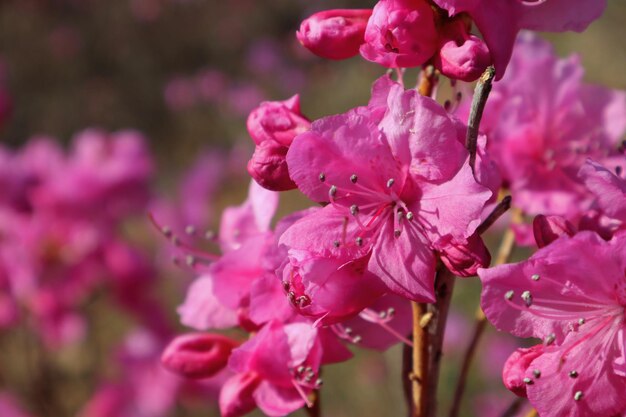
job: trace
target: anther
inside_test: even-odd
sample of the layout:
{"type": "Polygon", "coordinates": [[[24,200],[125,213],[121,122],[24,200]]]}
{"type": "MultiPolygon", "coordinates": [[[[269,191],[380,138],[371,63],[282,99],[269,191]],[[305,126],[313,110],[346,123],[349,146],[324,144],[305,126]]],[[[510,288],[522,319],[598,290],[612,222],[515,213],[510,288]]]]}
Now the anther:
{"type": "Polygon", "coordinates": [[[394,231],[394,235],[397,239],[401,234],[401,230],[397,229],[395,230],[394,231]]]}
{"type": "Polygon", "coordinates": [[[282,281],[282,286],[285,291],[289,291],[290,289],[290,283],[287,281],[282,281]]]}
{"type": "Polygon", "coordinates": [[[540,275],[538,274],[533,274],[531,277],[532,280],[535,281],[539,281],[540,277],[540,275]]]}
{"type": "Polygon", "coordinates": [[[533,369],[533,374],[535,377],[536,378],[540,378],[541,376],[541,371],[539,369],[535,369],[534,371],[533,369]]]}
{"type": "Polygon", "coordinates": [[[524,301],[527,307],[530,307],[532,304],[532,296],[530,292],[531,291],[524,291],[521,296],[521,297],[524,301]]]}
{"type": "Polygon", "coordinates": [[[185,229],[185,233],[189,235],[194,235],[196,232],[196,228],[192,225],[187,225],[185,229]]]}
{"type": "Polygon", "coordinates": [[[553,332],[546,337],[545,341],[545,345],[550,345],[555,342],[556,336],[553,332]]]}
{"type": "Polygon", "coordinates": [[[527,377],[523,379],[523,382],[527,385],[531,385],[533,384],[533,380],[530,378],[527,377]]]}
{"type": "Polygon", "coordinates": [[[172,231],[170,227],[165,226],[161,228],[161,231],[166,238],[171,238],[172,236],[172,231]]]}
{"type": "Polygon", "coordinates": [[[581,391],[577,391],[574,395],[574,400],[576,401],[580,401],[583,397],[583,392],[581,391]]]}
{"type": "Polygon", "coordinates": [[[196,262],[196,258],[192,255],[188,255],[187,257],[186,255],[185,261],[188,266],[191,267],[195,266],[196,262]]]}
{"type": "Polygon", "coordinates": [[[209,240],[213,240],[215,237],[215,232],[211,230],[207,230],[204,235],[205,239],[209,240]]]}
{"type": "Polygon", "coordinates": [[[510,290],[506,292],[504,296],[505,299],[511,301],[514,295],[514,291],[512,290],[510,290]]]}
{"type": "Polygon", "coordinates": [[[350,207],[350,211],[353,216],[356,216],[359,212],[359,207],[355,204],[350,207]]]}
{"type": "Polygon", "coordinates": [[[324,173],[320,173],[318,178],[320,178],[318,179],[322,182],[325,182],[326,178],[326,175],[324,173]]]}
{"type": "Polygon", "coordinates": [[[355,336],[352,340],[353,343],[357,344],[361,342],[362,341],[362,337],[360,335],[356,335],[358,336],[355,336]]]}
{"type": "Polygon", "coordinates": [[[333,240],[333,245],[335,248],[339,248],[340,244],[341,243],[337,240],[335,240],[334,242],[333,240]]]}
{"type": "Polygon", "coordinates": [[[318,378],[315,383],[315,384],[317,387],[321,387],[323,384],[323,380],[320,378],[318,378]]]}
{"type": "Polygon", "coordinates": [[[388,317],[389,315],[390,317],[395,315],[395,308],[391,307],[387,310],[388,317]]]}
{"type": "Polygon", "coordinates": [[[330,187],[329,191],[329,195],[332,199],[333,198],[336,196],[337,191],[337,187],[334,185],[330,187]]]}
{"type": "Polygon", "coordinates": [[[585,322],[586,322],[584,318],[580,318],[578,321],[578,324],[581,325],[585,324],[585,322]]]}
{"type": "Polygon", "coordinates": [[[352,174],[350,177],[350,181],[353,183],[357,183],[358,179],[358,176],[356,174],[352,174]]]}
{"type": "Polygon", "coordinates": [[[305,367],[301,365],[301,367],[300,365],[297,369],[297,373],[301,374],[302,373],[305,371],[305,367]]]}
{"type": "Polygon", "coordinates": [[[393,178],[392,178],[388,179],[388,180],[386,184],[387,187],[390,188],[394,185],[395,181],[393,178]]]}
{"type": "Polygon", "coordinates": [[[414,216],[413,212],[410,212],[410,211],[406,213],[406,219],[410,221],[413,220],[414,216]]]}
{"type": "Polygon", "coordinates": [[[575,370],[572,371],[571,370],[568,374],[569,377],[574,379],[578,377],[579,373],[575,370]]]}
{"type": "Polygon", "coordinates": [[[289,300],[292,304],[295,304],[295,292],[293,291],[289,291],[287,295],[287,296],[289,300]]]}
{"type": "Polygon", "coordinates": [[[379,316],[382,320],[383,319],[387,318],[387,311],[382,311],[380,313],[379,311],[379,316]]]}
{"type": "Polygon", "coordinates": [[[360,247],[363,245],[363,238],[361,237],[357,237],[356,240],[356,245],[360,247]]]}

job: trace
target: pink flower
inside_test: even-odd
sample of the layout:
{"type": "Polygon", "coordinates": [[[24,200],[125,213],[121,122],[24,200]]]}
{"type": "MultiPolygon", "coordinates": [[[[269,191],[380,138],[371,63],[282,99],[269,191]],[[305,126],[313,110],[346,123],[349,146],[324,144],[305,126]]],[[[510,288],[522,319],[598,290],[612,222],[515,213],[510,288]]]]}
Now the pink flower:
{"type": "Polygon", "coordinates": [[[433,285],[436,258],[433,251],[440,240],[463,240],[470,237],[480,222],[480,212],[492,193],[476,182],[467,163],[468,154],[458,137],[457,122],[432,100],[421,96],[414,90],[404,91],[400,85],[389,85],[386,106],[382,107],[376,93],[369,107],[360,107],[340,115],[327,117],[314,122],[310,131],[296,137],[287,156],[290,174],[300,190],[313,200],[331,203],[297,222],[279,240],[290,249],[310,252],[310,258],[356,259],[367,257],[366,270],[378,276],[390,291],[414,300],[434,301],[433,285]]]}
{"type": "Polygon", "coordinates": [[[276,191],[282,191],[295,188],[295,183],[290,179],[285,159],[287,151],[295,136],[309,129],[311,124],[300,112],[299,96],[295,95],[288,100],[272,102],[264,102],[257,108],[250,113],[247,123],[249,133],[257,146],[254,154],[248,165],[248,172],[257,182],[265,188],[276,191]]]}
{"type": "Polygon", "coordinates": [[[4,392],[0,392],[0,414],[4,417],[31,417],[33,414],[28,413],[21,408],[11,394],[4,392]]]}
{"type": "Polygon", "coordinates": [[[363,43],[365,30],[368,20],[372,13],[372,9],[335,9],[318,12],[303,21],[296,35],[301,44],[315,54],[324,58],[339,60],[349,58],[358,54],[360,45],[363,43]]]}
{"type": "Polygon", "coordinates": [[[240,344],[236,341],[220,334],[201,333],[189,333],[177,337],[169,343],[161,357],[161,361],[164,366],[173,372],[188,378],[207,378],[213,376],[226,367],[228,359],[232,350],[240,344]]]}
{"type": "Polygon", "coordinates": [[[537,215],[533,221],[533,232],[536,244],[540,248],[545,246],[562,236],[573,236],[577,230],[571,223],[562,217],[558,216],[551,216],[537,215]]]}
{"type": "Polygon", "coordinates": [[[251,339],[233,351],[229,363],[229,368],[237,374],[227,381],[222,390],[220,397],[220,409],[224,417],[236,417],[244,415],[256,406],[269,416],[283,416],[300,408],[308,402],[306,396],[320,385],[319,374],[322,353],[317,336],[317,331],[305,323],[295,323],[284,325],[276,320],[269,323],[251,339]]]}
{"type": "MultiPolygon", "coordinates": [[[[530,34],[522,34],[518,40],[511,64],[504,78],[495,84],[485,110],[482,128],[488,137],[488,151],[499,167],[505,183],[511,190],[514,205],[530,215],[559,215],[575,223],[591,204],[593,197],[576,174],[588,157],[601,162],[618,155],[617,146],[626,129],[626,93],[583,84],[583,69],[576,56],[559,60],[548,43],[530,34]]],[[[550,0],[535,7],[549,4],[550,0]]]]}
{"type": "MultiPolygon", "coordinates": [[[[536,358],[524,355],[508,364],[509,374],[525,383],[527,396],[540,415],[548,417],[581,417],[622,415],[626,409],[626,359],[625,343],[626,325],[625,319],[626,297],[626,234],[619,233],[610,241],[605,241],[593,232],[581,232],[570,238],[564,236],[536,252],[529,260],[519,263],[478,270],[484,286],[481,305],[488,319],[501,331],[507,331],[519,337],[536,337],[544,340],[544,346],[536,358]]],[[[519,383],[509,384],[519,387],[519,383]]]]}
{"type": "Polygon", "coordinates": [[[491,56],[486,44],[479,38],[469,33],[470,28],[463,19],[455,19],[443,26],[440,30],[439,52],[435,55],[434,63],[435,67],[440,70],[442,74],[450,78],[465,81],[473,81],[479,78],[491,63],[491,56]]]}
{"type": "Polygon", "coordinates": [[[366,28],[364,38],[365,42],[360,49],[361,55],[366,59],[390,68],[420,66],[433,56],[438,48],[438,36],[435,24],[435,14],[426,0],[380,0],[374,8],[366,28]]]}
{"type": "Polygon", "coordinates": [[[593,208],[581,221],[581,229],[590,229],[595,230],[608,240],[616,230],[626,228],[626,180],[621,176],[625,175],[623,166],[626,165],[626,157],[621,157],[619,161],[623,165],[617,165],[614,173],[610,171],[605,167],[591,160],[587,160],[585,164],[580,170],[579,174],[588,189],[595,197],[593,208]]]}
{"type": "Polygon", "coordinates": [[[571,30],[581,32],[593,21],[600,17],[606,6],[606,0],[533,0],[529,1],[515,0],[435,0],[436,4],[449,12],[452,17],[462,13],[469,14],[482,34],[488,46],[496,68],[498,79],[503,76],[512,53],[517,33],[522,29],[556,32],[571,30]]]}

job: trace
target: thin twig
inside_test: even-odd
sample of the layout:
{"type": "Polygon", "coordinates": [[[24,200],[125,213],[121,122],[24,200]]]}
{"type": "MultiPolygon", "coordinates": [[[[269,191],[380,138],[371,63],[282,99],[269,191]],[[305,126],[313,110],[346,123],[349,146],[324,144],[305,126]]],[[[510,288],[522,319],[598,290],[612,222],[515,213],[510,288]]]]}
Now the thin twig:
{"type": "Polygon", "coordinates": [[[439,74],[433,65],[426,65],[420,74],[418,85],[418,92],[423,96],[432,97],[437,85],[439,74]]]}
{"type": "Polygon", "coordinates": [[[435,282],[435,292],[437,301],[433,304],[412,303],[413,307],[414,330],[413,369],[411,376],[413,387],[413,396],[412,417],[435,417],[437,401],[437,390],[442,353],[443,336],[453,289],[455,276],[443,266],[438,270],[435,282]]]}
{"type": "Polygon", "coordinates": [[[521,409],[525,402],[526,402],[526,398],[520,397],[516,397],[507,408],[503,412],[500,417],[515,417],[521,409]]]}
{"type": "MultiPolygon", "coordinates": [[[[487,321],[484,312],[479,306],[476,311],[476,321],[473,333],[464,355],[460,373],[457,383],[449,416],[452,417],[458,417],[469,373],[478,345],[486,327],[487,321]]],[[[509,261],[515,246],[515,234],[510,226],[506,231],[502,239],[495,261],[495,265],[502,265],[509,261]]],[[[521,212],[514,209],[511,222],[514,224],[519,223],[522,218],[521,212]]]]}
{"type": "Polygon", "coordinates": [[[427,401],[425,399],[425,385],[428,378],[428,333],[425,327],[419,325],[427,311],[427,305],[423,303],[411,302],[413,314],[413,339],[412,372],[410,376],[412,383],[412,395],[413,401],[412,412],[414,417],[421,417],[425,415],[427,401]]]}
{"type": "Polygon", "coordinates": [[[475,167],[477,148],[477,141],[480,123],[487,100],[492,87],[492,83],[495,75],[495,68],[490,65],[481,76],[476,86],[470,112],[466,137],[466,147],[469,151],[470,157],[469,161],[472,172],[475,172],[475,167]]]}
{"type": "Polygon", "coordinates": [[[477,227],[476,232],[481,235],[487,231],[504,213],[510,209],[512,200],[511,196],[505,196],[496,206],[493,210],[483,222],[477,227]]]}

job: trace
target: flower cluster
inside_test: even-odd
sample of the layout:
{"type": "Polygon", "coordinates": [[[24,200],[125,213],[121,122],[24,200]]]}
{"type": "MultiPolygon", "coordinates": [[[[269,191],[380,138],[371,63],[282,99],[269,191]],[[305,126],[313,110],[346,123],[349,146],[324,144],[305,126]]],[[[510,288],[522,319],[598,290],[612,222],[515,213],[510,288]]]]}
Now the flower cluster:
{"type": "Polygon", "coordinates": [[[516,35],[522,29],[527,29],[558,32],[568,30],[582,31],[591,22],[599,17],[606,6],[606,0],[578,0],[573,4],[559,0],[533,1],[511,0],[501,1],[493,0],[379,0],[373,9],[361,9],[351,10],[341,9],[322,11],[304,20],[298,32],[298,38],[303,45],[317,55],[331,59],[345,59],[360,53],[364,58],[390,68],[402,68],[419,66],[430,62],[445,75],[452,78],[468,81],[477,79],[488,66],[493,63],[499,78],[503,76],[512,53],[516,35]],[[483,35],[483,40],[471,33],[473,23],[483,35]]]}

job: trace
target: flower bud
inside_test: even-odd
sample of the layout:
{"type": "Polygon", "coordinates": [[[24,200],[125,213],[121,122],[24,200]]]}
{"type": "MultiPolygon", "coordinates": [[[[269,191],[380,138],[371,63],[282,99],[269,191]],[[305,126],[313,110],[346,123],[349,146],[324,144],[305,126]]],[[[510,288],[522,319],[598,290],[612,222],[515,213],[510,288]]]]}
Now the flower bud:
{"type": "Polygon", "coordinates": [[[365,43],[360,48],[361,55],[366,59],[390,68],[419,66],[423,64],[433,56],[437,50],[438,44],[438,36],[435,24],[435,16],[433,10],[426,0],[381,0],[376,5],[366,27],[364,38],[365,43]]]}
{"type": "Polygon", "coordinates": [[[297,188],[296,184],[290,179],[286,159],[286,155],[289,148],[278,143],[272,140],[267,140],[257,146],[254,153],[247,166],[248,172],[257,183],[268,190],[277,191],[284,191],[297,188]]]}
{"type": "Polygon", "coordinates": [[[251,112],[247,120],[247,129],[254,142],[258,145],[267,140],[272,140],[284,146],[290,146],[294,138],[299,134],[309,130],[311,123],[300,112],[299,95],[295,95],[289,99],[284,101],[269,101],[261,103],[262,104],[251,112]]]}
{"type": "Polygon", "coordinates": [[[491,259],[490,253],[484,244],[481,237],[476,233],[463,242],[452,241],[443,243],[436,243],[435,246],[439,253],[442,261],[451,272],[458,276],[467,277],[476,275],[478,268],[485,268],[489,266],[491,259]]]}
{"type": "Polygon", "coordinates": [[[527,397],[526,390],[526,386],[532,382],[532,378],[541,377],[529,371],[529,367],[534,360],[543,353],[543,345],[539,344],[529,348],[521,348],[516,350],[507,360],[504,365],[502,376],[505,387],[518,396],[523,397],[527,397]]]}
{"type": "Polygon", "coordinates": [[[542,215],[537,215],[533,221],[533,234],[538,247],[541,248],[551,243],[555,240],[564,235],[573,236],[576,232],[575,226],[561,216],[553,215],[548,216],[542,215]]]}
{"type": "Polygon", "coordinates": [[[463,20],[459,19],[453,21],[442,28],[440,32],[440,37],[439,50],[435,57],[434,64],[436,68],[440,70],[442,74],[450,78],[470,82],[478,79],[488,66],[491,65],[492,59],[488,48],[484,41],[473,35],[469,34],[469,29],[463,20]]]}
{"type": "Polygon", "coordinates": [[[223,369],[227,364],[231,351],[238,346],[238,342],[222,335],[205,333],[194,333],[182,335],[176,338],[168,345],[162,355],[161,360],[162,364],[168,369],[173,372],[188,378],[198,379],[211,377],[223,369]]]}
{"type": "Polygon", "coordinates": [[[339,60],[349,58],[358,54],[360,45],[363,43],[365,30],[368,20],[372,13],[372,9],[336,9],[334,10],[326,10],[315,14],[303,21],[296,35],[301,44],[315,54],[323,58],[339,60]]]}

